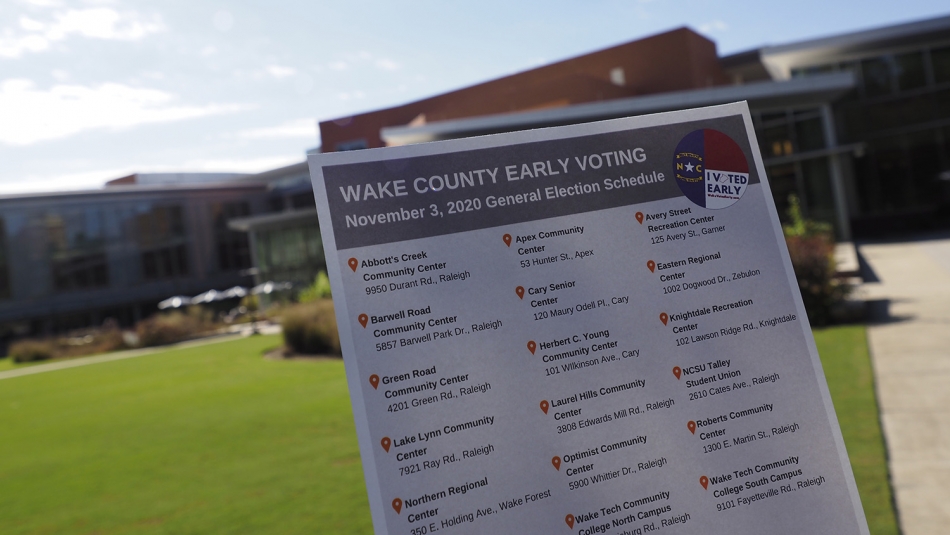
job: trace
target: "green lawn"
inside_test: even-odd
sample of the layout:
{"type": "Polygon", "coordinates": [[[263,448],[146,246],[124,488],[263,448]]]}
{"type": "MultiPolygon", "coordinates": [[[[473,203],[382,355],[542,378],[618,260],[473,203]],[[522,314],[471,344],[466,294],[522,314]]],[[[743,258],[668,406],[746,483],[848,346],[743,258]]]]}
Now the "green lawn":
{"type": "MultiPolygon", "coordinates": [[[[263,336],[0,381],[0,534],[119,534],[372,533],[342,362],[272,362],[260,358],[263,351],[280,343],[277,337],[263,336]]],[[[816,337],[873,534],[897,534],[863,328],[847,327],[816,331],[816,337]]],[[[0,370],[10,365],[2,359],[0,370]]]]}
{"type": "Polygon", "coordinates": [[[123,534],[372,533],[342,362],[271,362],[260,358],[263,350],[278,345],[279,339],[271,335],[114,362],[0,381],[0,532],[4,534],[123,534]]]}
{"type": "Polygon", "coordinates": [[[878,415],[877,401],[874,392],[874,380],[869,358],[865,328],[860,325],[816,330],[815,337],[860,494],[871,533],[875,535],[895,535],[899,533],[894,512],[885,451],[878,415]]]}

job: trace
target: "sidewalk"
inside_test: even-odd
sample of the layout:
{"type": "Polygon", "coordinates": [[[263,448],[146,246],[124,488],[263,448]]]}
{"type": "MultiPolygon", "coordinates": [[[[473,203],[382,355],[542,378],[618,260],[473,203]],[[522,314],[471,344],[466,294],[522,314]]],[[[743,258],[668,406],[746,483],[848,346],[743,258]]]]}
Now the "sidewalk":
{"type": "Polygon", "coordinates": [[[869,325],[868,334],[884,433],[901,528],[904,535],[928,535],[950,532],[950,424],[950,237],[897,243],[866,244],[859,246],[860,252],[879,281],[866,283],[861,290],[866,300],[879,300],[876,307],[879,317],[869,325]]]}
{"type": "MultiPolygon", "coordinates": [[[[0,372],[0,380],[60,370],[95,364],[145,356],[171,349],[194,347],[233,340],[252,335],[254,329],[248,324],[234,327],[227,333],[169,345],[121,351],[86,357],[80,357],[54,361],[49,363],[33,365],[0,372]]],[[[279,325],[272,325],[260,323],[256,331],[261,334],[277,334],[281,332],[279,325]]]]}

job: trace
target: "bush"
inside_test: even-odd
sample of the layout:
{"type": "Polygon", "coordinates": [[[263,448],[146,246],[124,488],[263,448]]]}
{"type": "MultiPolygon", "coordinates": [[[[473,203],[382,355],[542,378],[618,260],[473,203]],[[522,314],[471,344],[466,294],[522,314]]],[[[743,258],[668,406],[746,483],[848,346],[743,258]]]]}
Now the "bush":
{"type": "Polygon", "coordinates": [[[284,340],[287,347],[296,353],[309,354],[328,354],[341,355],[340,342],[332,299],[321,299],[310,302],[293,306],[283,310],[282,323],[284,340]]]}
{"type": "Polygon", "coordinates": [[[789,221],[783,228],[790,257],[801,292],[803,301],[811,325],[824,325],[831,322],[833,309],[847,297],[850,288],[835,278],[836,266],[834,257],[835,243],[830,225],[803,219],[798,198],[793,195],[789,199],[790,207],[788,211],[789,221]]]}
{"type": "Polygon", "coordinates": [[[327,299],[331,297],[331,289],[328,277],[326,271],[319,271],[315,278],[314,283],[301,291],[298,297],[298,302],[305,303],[316,301],[322,299],[327,299]]]}
{"type": "Polygon", "coordinates": [[[213,314],[198,307],[190,307],[186,313],[175,311],[167,313],[157,314],[139,322],[136,326],[136,332],[138,336],[140,345],[148,347],[175,343],[187,340],[214,328],[213,314]]]}
{"type": "Polygon", "coordinates": [[[98,329],[87,329],[72,332],[64,339],[60,338],[57,341],[61,347],[59,356],[66,357],[89,355],[114,351],[127,348],[121,329],[115,324],[107,325],[98,329]]]}
{"type": "Polygon", "coordinates": [[[25,339],[11,343],[8,350],[8,355],[14,362],[19,363],[39,361],[53,359],[56,355],[56,347],[55,343],[49,340],[25,339]]]}
{"type": "Polygon", "coordinates": [[[83,356],[113,351],[127,347],[123,338],[122,331],[113,323],[108,323],[101,328],[92,328],[73,331],[65,335],[52,338],[36,339],[22,339],[11,344],[8,350],[8,354],[14,362],[27,362],[61,358],[83,356]]]}

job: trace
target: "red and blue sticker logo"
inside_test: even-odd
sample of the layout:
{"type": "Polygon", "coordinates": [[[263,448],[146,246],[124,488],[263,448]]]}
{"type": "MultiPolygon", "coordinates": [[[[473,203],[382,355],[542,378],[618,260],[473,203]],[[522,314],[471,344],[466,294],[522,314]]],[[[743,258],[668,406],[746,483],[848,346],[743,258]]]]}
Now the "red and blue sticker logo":
{"type": "Polygon", "coordinates": [[[674,174],[677,183],[684,195],[697,205],[710,209],[721,209],[732,205],[742,197],[749,184],[749,173],[747,160],[736,142],[724,133],[711,129],[702,129],[691,132],[682,139],[676,147],[674,159],[674,174]]]}

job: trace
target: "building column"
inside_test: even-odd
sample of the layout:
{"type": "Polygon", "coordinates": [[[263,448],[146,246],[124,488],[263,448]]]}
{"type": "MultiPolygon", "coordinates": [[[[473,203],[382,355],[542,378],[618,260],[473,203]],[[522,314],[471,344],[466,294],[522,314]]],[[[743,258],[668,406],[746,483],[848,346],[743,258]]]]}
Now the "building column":
{"type": "MultiPolygon", "coordinates": [[[[851,241],[851,235],[850,220],[842,167],[839,154],[833,152],[828,158],[832,189],[834,199],[836,219],[837,237],[838,241],[851,241]]],[[[825,102],[821,107],[821,115],[826,148],[830,150],[836,149],[838,144],[831,105],[825,102]]]]}

